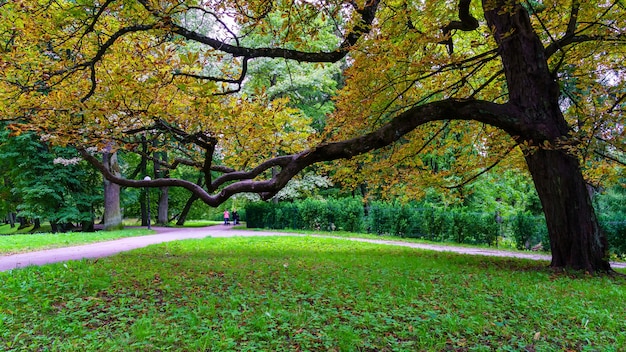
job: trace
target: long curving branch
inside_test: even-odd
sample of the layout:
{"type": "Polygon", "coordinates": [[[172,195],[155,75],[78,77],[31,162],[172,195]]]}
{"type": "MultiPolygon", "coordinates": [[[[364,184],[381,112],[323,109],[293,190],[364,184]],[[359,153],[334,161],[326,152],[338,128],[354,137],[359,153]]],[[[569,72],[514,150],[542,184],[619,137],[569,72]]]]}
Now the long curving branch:
{"type": "Polygon", "coordinates": [[[285,186],[287,182],[306,167],[320,162],[351,158],[364,153],[390,145],[418,127],[429,122],[454,119],[461,120],[473,120],[489,124],[502,129],[512,136],[522,136],[524,132],[516,121],[521,113],[513,106],[506,104],[498,104],[478,100],[449,99],[414,107],[398,115],[389,122],[372,132],[352,139],[320,145],[296,154],[269,159],[250,171],[233,172],[223,175],[206,188],[216,190],[227,182],[232,182],[213,195],[195,183],[184,180],[165,178],[148,181],[127,179],[111,174],[98,159],[85,150],[79,148],[80,154],[91,164],[103,173],[104,177],[112,182],[128,187],[161,187],[176,186],[186,188],[210,206],[217,206],[235,194],[246,192],[257,193],[264,199],[269,199],[285,186]],[[268,180],[253,180],[265,171],[275,166],[280,167],[280,171],[268,180]]]}
{"type": "Polygon", "coordinates": [[[172,18],[168,16],[152,9],[147,0],[140,0],[143,6],[154,15],[162,19],[166,25],[172,28],[172,32],[192,41],[204,44],[216,50],[238,57],[245,57],[246,59],[261,58],[278,58],[289,59],[304,62],[337,62],[346,56],[351,48],[364,34],[368,33],[375,18],[376,13],[380,0],[373,0],[367,1],[364,7],[357,9],[357,12],[360,16],[360,20],[351,31],[347,33],[342,42],[335,51],[323,52],[308,52],[296,50],[280,48],[254,48],[232,45],[210,37],[198,32],[190,30],[182,26],[172,22],[172,18]]]}
{"type": "MultiPolygon", "coordinates": [[[[97,84],[96,65],[116,41],[127,34],[142,31],[147,31],[160,28],[170,28],[172,32],[192,41],[207,45],[216,50],[238,57],[244,57],[244,68],[239,79],[221,79],[213,77],[201,77],[210,80],[228,82],[240,85],[245,77],[247,60],[261,57],[270,58],[279,58],[290,59],[305,62],[337,62],[346,56],[351,48],[364,34],[368,33],[374,20],[380,0],[371,0],[362,8],[357,9],[357,13],[361,16],[359,22],[345,37],[343,41],[336,50],[328,52],[309,52],[280,48],[251,48],[234,45],[212,38],[174,23],[168,14],[162,14],[152,8],[147,0],[138,1],[161,22],[157,23],[135,25],[121,28],[111,35],[108,39],[98,50],[92,58],[60,71],[48,73],[52,76],[64,75],[74,71],[88,69],[91,83],[89,90],[80,100],[84,102],[91,98],[95,92],[97,84]]],[[[88,33],[95,24],[101,12],[94,17],[94,22],[88,25],[85,33],[88,33]]],[[[238,91],[234,90],[221,93],[226,94],[238,91]]],[[[106,6],[112,1],[108,1],[102,6],[106,6]]]]}

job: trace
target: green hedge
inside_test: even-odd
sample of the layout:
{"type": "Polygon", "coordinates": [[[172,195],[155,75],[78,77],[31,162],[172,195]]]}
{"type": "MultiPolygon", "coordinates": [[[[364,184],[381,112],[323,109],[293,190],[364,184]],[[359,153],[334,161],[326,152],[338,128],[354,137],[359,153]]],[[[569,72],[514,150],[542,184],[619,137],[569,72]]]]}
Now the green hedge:
{"type": "MultiPolygon", "coordinates": [[[[274,203],[262,202],[248,203],[243,212],[249,228],[324,230],[328,231],[339,230],[405,237],[421,238],[432,241],[495,245],[496,238],[506,238],[519,249],[528,249],[541,243],[544,249],[549,249],[549,238],[544,217],[534,215],[529,212],[522,212],[503,218],[499,224],[496,220],[495,214],[489,213],[472,212],[460,207],[441,208],[430,205],[400,204],[381,202],[371,202],[365,210],[363,200],[356,198],[323,200],[309,199],[292,203],[288,202],[274,203]]],[[[612,253],[619,256],[626,256],[626,216],[618,215],[600,217],[600,224],[609,242],[612,253]]]]}
{"type": "Polygon", "coordinates": [[[620,257],[626,257],[626,214],[621,214],[617,213],[610,216],[600,216],[599,221],[602,229],[607,238],[611,252],[620,257]]]}
{"type": "Polygon", "coordinates": [[[363,231],[363,205],[360,199],[324,200],[307,199],[302,201],[292,203],[288,202],[275,203],[263,202],[247,203],[245,210],[247,227],[254,228],[260,228],[283,229],[287,228],[296,229],[327,230],[342,230],[354,232],[363,231]]]}
{"type": "Polygon", "coordinates": [[[547,232],[544,219],[524,212],[505,219],[499,224],[495,219],[495,214],[468,211],[463,208],[440,208],[428,205],[400,204],[381,202],[371,202],[365,210],[362,199],[346,198],[325,200],[308,199],[296,202],[270,203],[265,202],[249,203],[245,208],[247,227],[254,228],[325,230],[341,230],[355,232],[364,231],[370,233],[403,237],[421,238],[433,241],[441,241],[474,244],[485,244],[494,245],[497,237],[512,237],[519,248],[527,248],[540,242],[548,248],[547,232]]]}

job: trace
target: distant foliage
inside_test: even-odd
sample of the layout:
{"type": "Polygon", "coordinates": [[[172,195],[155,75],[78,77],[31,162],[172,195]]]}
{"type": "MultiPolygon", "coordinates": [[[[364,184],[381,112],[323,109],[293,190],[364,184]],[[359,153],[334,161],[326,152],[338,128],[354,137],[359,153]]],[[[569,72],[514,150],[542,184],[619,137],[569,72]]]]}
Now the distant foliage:
{"type": "Polygon", "coordinates": [[[510,219],[510,225],[517,249],[530,249],[534,246],[541,244],[544,249],[549,248],[549,238],[545,221],[544,216],[536,216],[527,211],[523,212],[518,212],[515,216],[510,219]]]}
{"type": "Polygon", "coordinates": [[[294,202],[269,203],[261,202],[248,203],[245,208],[247,226],[253,228],[262,228],[283,229],[287,228],[298,229],[325,230],[329,231],[340,230],[358,232],[364,229],[363,202],[359,199],[324,200],[306,199],[302,201],[294,202]]]}
{"type": "Polygon", "coordinates": [[[612,214],[612,216],[601,216],[599,220],[602,229],[609,243],[609,247],[612,253],[617,256],[622,257],[626,257],[626,217],[622,214],[612,214]]]}

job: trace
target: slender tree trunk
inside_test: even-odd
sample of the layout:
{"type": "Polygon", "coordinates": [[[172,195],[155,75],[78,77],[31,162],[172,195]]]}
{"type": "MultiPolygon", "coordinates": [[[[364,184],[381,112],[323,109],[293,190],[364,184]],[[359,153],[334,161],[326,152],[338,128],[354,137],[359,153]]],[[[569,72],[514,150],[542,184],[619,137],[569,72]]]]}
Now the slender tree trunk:
{"type": "Polygon", "coordinates": [[[551,267],[581,269],[591,272],[609,270],[606,241],[600,230],[577,157],[571,154],[569,127],[559,107],[559,85],[549,69],[543,45],[533,29],[527,12],[517,1],[513,7],[510,0],[482,0],[488,25],[494,29],[494,37],[498,44],[509,92],[509,104],[522,112],[519,117],[519,130],[514,137],[523,142],[526,161],[543,207],[549,234],[552,253],[551,267]]]}
{"type": "Polygon", "coordinates": [[[20,225],[19,225],[18,229],[22,229],[26,227],[27,225],[27,221],[25,217],[21,216],[17,218],[17,219],[20,225]]]}
{"type": "MultiPolygon", "coordinates": [[[[146,176],[148,176],[147,171],[147,165],[148,161],[147,154],[148,153],[147,142],[145,136],[142,136],[142,150],[143,152],[139,167],[140,173],[140,179],[142,179],[146,176]]],[[[147,203],[146,202],[147,193],[147,189],[143,188],[141,192],[140,201],[141,222],[141,226],[147,226],[148,224],[147,203]]]]}
{"type": "Polygon", "coordinates": [[[158,207],[157,223],[163,225],[168,225],[169,201],[169,187],[160,187],[160,195],[158,207]]]}
{"type": "Polygon", "coordinates": [[[142,188],[140,198],[140,202],[141,222],[141,226],[145,226],[144,227],[148,225],[147,202],[147,190],[146,188],[142,188]]]}
{"type": "Polygon", "coordinates": [[[8,216],[10,227],[13,228],[15,227],[16,218],[16,214],[12,212],[9,212],[8,216]]]}
{"type": "MultiPolygon", "coordinates": [[[[157,223],[163,225],[168,225],[169,200],[169,187],[161,187],[157,210],[157,223]]],[[[161,161],[167,162],[167,155],[165,151],[155,153],[154,158],[154,166],[155,178],[166,178],[169,176],[167,170],[162,168],[161,161]]],[[[157,140],[154,141],[156,147],[157,140]]]]}
{"type": "MultiPolygon", "coordinates": [[[[168,225],[169,201],[169,187],[160,187],[160,194],[158,206],[157,223],[163,225],[168,225]]],[[[167,172],[164,172],[160,177],[168,177],[167,172]]]]}
{"type": "MultiPolygon", "coordinates": [[[[120,185],[108,181],[105,177],[104,182],[104,230],[110,231],[111,230],[118,230],[123,228],[121,208],[120,205],[120,185]]],[[[117,160],[117,154],[115,153],[103,152],[103,163],[107,169],[115,175],[120,176],[120,169],[117,160]]]]}
{"type": "Polygon", "coordinates": [[[191,208],[194,202],[200,198],[196,194],[192,194],[186,203],[179,217],[178,218],[176,225],[180,226],[184,225],[185,222],[191,208]]]}
{"type": "MultiPolygon", "coordinates": [[[[194,202],[200,198],[196,194],[192,194],[186,203],[178,219],[176,224],[180,226],[184,225],[184,221],[185,222],[188,215],[194,202]]],[[[197,181],[196,182],[198,185],[202,186],[203,182],[202,172],[200,175],[197,181]]]]}

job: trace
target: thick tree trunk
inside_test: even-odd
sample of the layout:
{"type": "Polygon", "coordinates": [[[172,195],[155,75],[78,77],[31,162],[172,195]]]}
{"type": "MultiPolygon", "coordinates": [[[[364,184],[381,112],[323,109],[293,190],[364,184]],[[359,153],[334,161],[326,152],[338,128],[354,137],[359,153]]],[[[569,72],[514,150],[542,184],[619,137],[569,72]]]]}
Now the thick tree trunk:
{"type": "MultiPolygon", "coordinates": [[[[168,225],[169,201],[169,187],[160,187],[160,194],[158,202],[157,213],[157,223],[161,225],[168,225]]],[[[162,168],[161,161],[167,162],[167,153],[164,151],[155,153],[154,158],[154,172],[157,179],[169,177],[168,170],[162,168]]],[[[155,148],[156,146],[156,140],[155,143],[155,148]]]]}
{"type": "MultiPolygon", "coordinates": [[[[146,176],[148,176],[147,172],[148,156],[148,145],[145,136],[141,136],[142,154],[140,164],[138,167],[138,174],[140,175],[140,179],[142,179],[146,176]]],[[[143,188],[141,193],[140,200],[141,224],[141,226],[148,226],[147,199],[146,201],[147,193],[147,189],[143,188]]]]}
{"type": "Polygon", "coordinates": [[[557,268],[568,268],[584,270],[591,272],[610,270],[608,259],[608,244],[606,239],[601,233],[577,159],[560,150],[550,150],[540,149],[527,155],[526,160],[542,204],[550,237],[550,246],[552,254],[551,266],[557,268]]]}
{"type": "Polygon", "coordinates": [[[169,208],[169,187],[160,187],[160,196],[158,206],[157,223],[161,225],[167,225],[169,220],[168,218],[169,208]]]}
{"type": "MultiPolygon", "coordinates": [[[[104,230],[109,231],[123,229],[122,216],[120,204],[120,186],[104,178],[104,230]]],[[[120,176],[120,171],[116,153],[103,152],[103,163],[107,169],[115,175],[120,176]]]]}
{"type": "Polygon", "coordinates": [[[561,268],[582,269],[591,272],[609,270],[606,239],[602,236],[586,186],[577,156],[572,155],[568,145],[571,141],[569,134],[570,129],[560,109],[559,102],[560,93],[558,83],[549,69],[543,45],[532,26],[527,12],[517,1],[513,7],[509,0],[482,0],[488,25],[494,29],[494,37],[498,44],[508,87],[509,103],[520,112],[517,131],[509,132],[526,145],[525,157],[543,207],[549,234],[552,253],[552,267],[561,268]]]}

